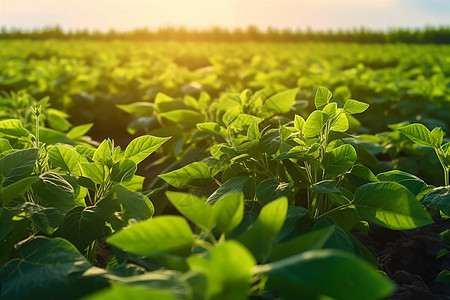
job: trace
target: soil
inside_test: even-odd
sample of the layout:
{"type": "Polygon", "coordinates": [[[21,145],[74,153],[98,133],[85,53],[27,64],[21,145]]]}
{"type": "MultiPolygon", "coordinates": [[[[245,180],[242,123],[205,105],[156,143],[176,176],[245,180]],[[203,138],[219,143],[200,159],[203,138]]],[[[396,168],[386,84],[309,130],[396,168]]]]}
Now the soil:
{"type": "Polygon", "coordinates": [[[397,286],[395,293],[386,300],[445,300],[450,299],[450,284],[440,283],[435,281],[437,274],[445,269],[450,270],[450,252],[436,260],[437,253],[444,248],[450,249],[441,238],[439,234],[443,231],[450,229],[450,220],[445,220],[440,218],[436,218],[435,223],[427,226],[416,229],[404,231],[394,231],[375,225],[371,225],[371,233],[358,237],[372,252],[379,262],[380,269],[386,273],[397,286]]]}

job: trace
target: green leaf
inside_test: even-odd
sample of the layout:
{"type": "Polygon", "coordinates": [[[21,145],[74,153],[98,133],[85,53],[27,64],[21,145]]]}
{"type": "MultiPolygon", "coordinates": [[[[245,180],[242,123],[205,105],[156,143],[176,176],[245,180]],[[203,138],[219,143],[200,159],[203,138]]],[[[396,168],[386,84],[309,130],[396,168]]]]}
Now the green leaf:
{"type": "Polygon", "coordinates": [[[9,185],[4,188],[0,188],[0,203],[2,203],[2,206],[7,206],[8,202],[19,196],[22,196],[29,189],[32,184],[39,180],[39,177],[35,176],[31,177],[28,177],[21,179],[16,182],[9,185]]]}
{"type": "Polygon", "coordinates": [[[82,172],[80,164],[82,162],[87,162],[86,159],[71,148],[64,146],[54,146],[49,150],[48,154],[49,160],[54,168],[60,168],[72,174],[77,176],[81,176],[82,172]]]}
{"type": "Polygon", "coordinates": [[[131,160],[137,164],[146,158],[157,149],[165,142],[170,138],[162,138],[149,135],[145,135],[136,138],[131,141],[125,150],[125,157],[131,160]]]}
{"type": "Polygon", "coordinates": [[[82,252],[96,239],[102,235],[104,227],[104,221],[99,212],[92,207],[82,207],[78,206],[70,210],[64,217],[61,227],[63,237],[70,241],[72,243],[82,252]]]}
{"type": "Polygon", "coordinates": [[[137,254],[147,256],[153,256],[176,251],[189,251],[195,241],[191,230],[188,224],[184,218],[179,216],[157,216],[157,217],[134,224],[114,234],[107,239],[107,242],[116,247],[137,254]]]}
{"type": "Polygon", "coordinates": [[[211,230],[215,223],[215,214],[213,209],[210,205],[206,204],[204,200],[195,196],[191,194],[172,192],[166,192],[167,197],[172,204],[179,212],[198,226],[204,230],[211,230]]]}
{"type": "Polygon", "coordinates": [[[416,123],[400,128],[398,128],[399,131],[409,138],[414,142],[418,144],[418,145],[430,147],[437,147],[441,144],[437,145],[431,134],[431,132],[422,124],[416,123]]]}
{"type": "Polygon", "coordinates": [[[112,162],[113,164],[112,159],[114,149],[113,148],[112,141],[109,139],[104,139],[100,145],[99,145],[94,153],[93,158],[94,162],[99,162],[111,168],[112,162]]]}
{"type": "Polygon", "coordinates": [[[124,213],[122,218],[126,221],[131,220],[129,219],[145,220],[153,216],[155,210],[153,205],[149,198],[141,193],[135,192],[129,190],[125,187],[121,185],[115,185],[114,190],[117,196],[117,201],[122,205],[124,213]]]}
{"type": "Polygon", "coordinates": [[[195,162],[176,170],[163,174],[159,175],[160,179],[161,178],[173,186],[177,188],[183,188],[189,185],[200,185],[210,180],[211,176],[209,172],[209,168],[206,164],[199,162],[195,162]]]}
{"type": "Polygon", "coordinates": [[[437,147],[442,144],[443,140],[444,133],[440,127],[435,127],[431,132],[431,136],[433,140],[433,144],[437,146],[434,147],[437,147]]]}
{"type": "Polygon", "coordinates": [[[262,205],[264,205],[272,201],[281,197],[288,197],[293,187],[288,183],[281,183],[274,179],[269,178],[264,180],[257,185],[255,189],[255,193],[258,200],[262,205]]]}
{"type": "Polygon", "coordinates": [[[206,203],[213,205],[215,203],[220,199],[226,195],[236,193],[243,193],[245,199],[251,198],[250,197],[252,186],[252,182],[251,178],[243,175],[235,177],[230,179],[224,183],[207,199],[206,203]]]}
{"type": "Polygon", "coordinates": [[[241,222],[243,218],[244,210],[244,197],[242,193],[229,193],[221,197],[213,206],[214,214],[216,217],[216,225],[217,229],[226,234],[234,230],[241,222]]]}
{"type": "Polygon", "coordinates": [[[258,261],[263,261],[267,259],[270,254],[273,242],[278,233],[282,227],[286,216],[288,204],[287,198],[283,197],[269,203],[262,208],[257,220],[250,228],[238,237],[238,241],[245,245],[252,253],[258,261]]]}
{"type": "Polygon", "coordinates": [[[444,283],[450,283],[450,270],[443,270],[437,275],[436,280],[437,282],[444,283]]]}
{"type": "Polygon", "coordinates": [[[319,182],[318,182],[310,186],[309,189],[316,193],[323,193],[327,194],[336,193],[340,193],[340,190],[336,187],[337,183],[335,180],[324,180],[319,182]]]}
{"type": "Polygon", "coordinates": [[[305,122],[304,118],[298,115],[295,115],[294,124],[295,129],[296,129],[300,132],[304,131],[303,130],[303,129],[305,122]]]}
{"type": "Polygon", "coordinates": [[[179,110],[174,110],[162,113],[159,114],[159,116],[163,117],[173,122],[178,123],[190,124],[195,125],[195,124],[204,122],[205,118],[205,116],[201,113],[192,110],[184,109],[177,109],[179,110]]]}
{"type": "Polygon", "coordinates": [[[41,201],[42,205],[56,207],[73,206],[74,202],[74,189],[60,174],[53,172],[45,172],[39,176],[39,181],[33,184],[33,188],[34,192],[38,195],[41,201]]]}
{"type": "Polygon", "coordinates": [[[130,285],[113,283],[110,288],[104,289],[100,291],[83,298],[83,300],[121,300],[125,299],[142,300],[156,299],[161,300],[177,300],[177,297],[165,291],[160,290],[150,289],[146,287],[137,285],[130,285]]]}
{"type": "Polygon", "coordinates": [[[135,174],[137,170],[137,165],[132,160],[128,159],[124,159],[115,163],[112,168],[110,176],[112,181],[120,183],[124,182],[128,182],[131,181],[135,174]]]}
{"type": "Polygon", "coordinates": [[[435,209],[442,211],[445,215],[450,216],[450,186],[441,186],[443,187],[438,187],[434,189],[428,193],[422,198],[421,203],[423,206],[435,209]]]}
{"type": "Polygon", "coordinates": [[[31,149],[20,150],[13,153],[7,155],[0,159],[0,178],[3,177],[3,181],[2,185],[5,186],[30,176],[32,172],[35,165],[39,150],[40,149],[34,148],[29,148],[31,149]]]}
{"type": "Polygon", "coordinates": [[[214,122],[207,122],[205,123],[200,123],[196,124],[197,129],[200,131],[210,132],[216,134],[221,134],[221,128],[219,124],[214,122]]]}
{"type": "Polygon", "coordinates": [[[267,285],[274,290],[287,299],[298,299],[299,294],[308,299],[319,299],[321,295],[334,299],[357,300],[373,300],[382,299],[390,295],[394,290],[394,285],[384,276],[379,273],[368,264],[352,255],[338,250],[313,250],[271,263],[253,268],[254,272],[267,274],[269,278],[267,285]]]}
{"type": "Polygon", "coordinates": [[[416,197],[426,185],[426,183],[422,180],[416,176],[399,170],[392,170],[387,172],[381,173],[376,176],[379,181],[394,181],[404,186],[410,190],[416,197]]]}
{"type": "Polygon", "coordinates": [[[328,104],[330,99],[331,99],[332,95],[331,91],[326,88],[322,86],[318,86],[315,96],[314,103],[315,103],[315,107],[320,110],[328,104]]]}
{"type": "Polygon", "coordinates": [[[264,110],[265,110],[269,111],[274,113],[272,114],[282,114],[288,112],[292,107],[295,101],[296,96],[298,92],[298,88],[294,88],[296,89],[291,89],[280,92],[274,95],[267,99],[264,103],[264,110]]]}
{"type": "Polygon", "coordinates": [[[338,132],[344,132],[348,130],[349,126],[349,122],[347,117],[346,114],[342,113],[341,114],[342,109],[338,109],[337,112],[338,116],[334,122],[333,123],[330,129],[333,131],[338,132]]]}
{"type": "Polygon", "coordinates": [[[303,252],[317,249],[321,249],[330,237],[334,231],[334,227],[330,226],[322,229],[312,231],[294,238],[284,243],[276,245],[273,250],[270,256],[270,261],[275,261],[290,257],[303,252]]]}
{"type": "Polygon", "coordinates": [[[61,144],[65,144],[74,146],[77,144],[76,143],[67,137],[66,134],[60,131],[48,128],[42,127],[39,130],[39,136],[40,142],[49,145],[61,144]]]}
{"type": "Polygon", "coordinates": [[[345,113],[354,114],[356,114],[364,112],[369,106],[369,104],[355,100],[349,99],[345,102],[343,109],[345,113]]]}
{"type": "Polygon", "coordinates": [[[325,118],[327,121],[335,117],[337,112],[337,103],[333,102],[328,104],[322,109],[322,113],[324,114],[325,118]]]}
{"type": "Polygon", "coordinates": [[[88,270],[91,266],[72,244],[65,240],[60,238],[54,238],[50,239],[39,237],[28,240],[19,246],[18,253],[20,257],[10,261],[0,269],[0,281],[2,285],[1,295],[3,299],[24,299],[29,300],[36,299],[36,295],[45,299],[74,299],[82,297],[100,286],[95,287],[94,289],[87,284],[81,284],[80,280],[84,272],[88,270]]]}
{"type": "Polygon", "coordinates": [[[0,136],[7,135],[7,136],[22,137],[28,137],[30,134],[23,126],[22,122],[20,120],[16,119],[6,119],[8,120],[4,120],[0,121],[0,136]]]}
{"type": "Polygon", "coordinates": [[[233,300],[246,300],[251,285],[252,275],[251,270],[256,264],[255,260],[249,252],[241,245],[234,241],[227,241],[220,244],[211,250],[208,256],[192,256],[188,258],[188,262],[189,266],[192,270],[206,274],[208,280],[207,291],[208,299],[233,300]]]}
{"type": "Polygon", "coordinates": [[[64,215],[56,209],[51,207],[47,208],[27,201],[24,205],[24,210],[27,216],[39,230],[45,234],[50,235],[54,233],[56,229],[60,226],[63,219],[64,215]]]}
{"type": "Polygon", "coordinates": [[[0,139],[0,153],[4,152],[8,150],[11,150],[12,148],[10,143],[7,139],[1,138],[0,139]]]}
{"type": "Polygon", "coordinates": [[[91,162],[81,162],[80,165],[83,172],[83,176],[84,176],[90,179],[94,182],[98,184],[100,184],[104,183],[106,179],[109,175],[109,170],[106,166],[99,162],[89,163],[91,162]]]}
{"type": "Polygon", "coordinates": [[[140,116],[144,116],[148,117],[153,115],[154,109],[154,105],[153,103],[145,102],[141,102],[137,101],[139,102],[134,102],[129,104],[117,105],[116,106],[120,109],[130,114],[136,114],[140,116]]]}
{"type": "Polygon", "coordinates": [[[358,213],[362,219],[373,222],[391,229],[398,230],[402,230],[411,229],[426,225],[431,224],[433,221],[425,209],[420,204],[409,190],[399,183],[393,182],[375,182],[365,184],[356,189],[355,194],[354,204],[358,213]]]}
{"type": "Polygon", "coordinates": [[[94,123],[87,123],[89,124],[85,124],[73,127],[66,135],[69,139],[75,140],[80,138],[83,136],[93,127],[94,123]]]}
{"type": "Polygon", "coordinates": [[[326,153],[324,158],[322,164],[325,170],[326,174],[332,176],[339,175],[345,172],[356,162],[357,156],[355,149],[350,144],[344,144],[334,149],[330,152],[326,153]]]}
{"type": "Polygon", "coordinates": [[[308,117],[303,127],[303,131],[302,131],[305,138],[310,138],[317,137],[321,134],[323,126],[325,125],[325,118],[324,114],[320,111],[316,110],[311,113],[308,117]]]}
{"type": "Polygon", "coordinates": [[[370,169],[362,165],[354,165],[350,172],[346,174],[345,175],[345,179],[355,186],[357,187],[366,183],[379,181],[377,177],[374,175],[370,169]]]}

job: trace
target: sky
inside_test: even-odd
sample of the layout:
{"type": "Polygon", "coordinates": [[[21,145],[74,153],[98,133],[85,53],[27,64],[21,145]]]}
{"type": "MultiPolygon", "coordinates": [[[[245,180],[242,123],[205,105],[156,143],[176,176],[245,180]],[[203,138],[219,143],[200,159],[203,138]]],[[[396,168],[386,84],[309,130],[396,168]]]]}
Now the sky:
{"type": "Polygon", "coordinates": [[[450,0],[281,0],[88,0],[0,0],[0,27],[31,30],[58,25],[65,30],[78,30],[82,29],[106,31],[112,28],[119,31],[126,31],[138,28],[156,29],[170,25],[201,29],[216,26],[228,28],[245,28],[251,25],[264,29],[270,27],[282,29],[305,29],[309,28],[317,30],[367,28],[377,30],[384,30],[394,28],[421,28],[427,25],[435,26],[450,25],[450,0]]]}

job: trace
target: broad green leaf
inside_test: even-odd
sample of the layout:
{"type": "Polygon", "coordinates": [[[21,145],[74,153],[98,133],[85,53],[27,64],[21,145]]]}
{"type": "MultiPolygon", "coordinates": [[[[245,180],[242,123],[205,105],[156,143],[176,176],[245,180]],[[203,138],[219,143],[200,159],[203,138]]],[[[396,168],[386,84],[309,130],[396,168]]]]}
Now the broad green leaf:
{"type": "Polygon", "coordinates": [[[244,197],[242,193],[229,193],[220,198],[213,206],[214,214],[216,217],[216,227],[223,233],[227,234],[234,230],[241,222],[243,218],[244,210],[244,197]]]}
{"type": "Polygon", "coordinates": [[[20,299],[29,300],[36,299],[36,295],[45,299],[77,299],[103,286],[92,287],[88,285],[87,282],[81,283],[82,274],[92,266],[89,263],[78,251],[73,245],[66,240],[57,237],[50,239],[38,237],[26,241],[19,246],[18,251],[19,258],[14,259],[10,261],[0,269],[0,281],[2,285],[1,295],[3,299],[20,299]]]}
{"type": "Polygon", "coordinates": [[[157,149],[165,142],[170,138],[162,138],[148,135],[144,135],[136,138],[131,141],[125,150],[125,157],[131,160],[137,164],[146,158],[157,149]]]}
{"type": "Polygon", "coordinates": [[[433,144],[437,147],[442,144],[443,140],[444,133],[440,127],[435,127],[431,132],[431,136],[433,140],[433,144]]]}
{"type": "Polygon", "coordinates": [[[255,193],[258,200],[263,206],[270,202],[281,197],[288,197],[292,189],[291,184],[287,183],[280,182],[274,179],[269,178],[264,180],[257,185],[255,189],[255,193]]]}
{"type": "Polygon", "coordinates": [[[295,115],[294,123],[294,127],[300,132],[304,131],[303,130],[304,125],[305,123],[305,119],[302,117],[298,115],[295,115]]]}
{"type": "Polygon", "coordinates": [[[47,121],[50,127],[57,130],[62,132],[66,132],[73,125],[66,119],[70,116],[68,114],[59,110],[51,108],[47,108],[46,110],[47,116],[47,121]]]}
{"type": "Polygon", "coordinates": [[[0,121],[0,136],[7,135],[7,136],[22,137],[28,137],[30,134],[23,126],[22,122],[20,120],[16,119],[8,119],[0,121]]]}
{"type": "Polygon", "coordinates": [[[176,251],[189,251],[195,242],[192,231],[184,218],[179,216],[159,216],[132,225],[114,234],[107,239],[107,242],[114,246],[129,252],[146,256],[153,256],[176,251]]]}
{"type": "Polygon", "coordinates": [[[261,150],[269,155],[271,155],[275,154],[279,150],[281,142],[280,132],[279,128],[275,130],[269,131],[265,134],[263,135],[259,141],[259,146],[261,150]]]}
{"type": "Polygon", "coordinates": [[[416,196],[419,194],[426,185],[426,183],[422,180],[416,176],[399,170],[393,170],[381,173],[376,176],[379,181],[393,181],[399,183],[407,188],[416,196]]]}
{"type": "Polygon", "coordinates": [[[423,146],[432,147],[437,147],[441,144],[437,145],[435,140],[433,138],[430,131],[424,125],[419,123],[414,123],[416,124],[411,124],[407,126],[400,128],[396,129],[398,130],[413,141],[419,145],[423,146]]]}
{"type": "Polygon", "coordinates": [[[332,299],[359,300],[363,299],[368,300],[373,300],[382,299],[390,295],[394,290],[394,285],[384,276],[379,273],[368,264],[351,254],[337,250],[311,250],[298,255],[293,256],[269,264],[258,266],[253,269],[255,273],[263,273],[268,275],[269,279],[267,285],[269,288],[274,290],[287,299],[298,299],[299,295],[307,299],[319,299],[322,295],[332,299]]]}
{"type": "Polygon", "coordinates": [[[319,230],[331,227],[335,228],[325,243],[324,248],[328,248],[340,250],[343,250],[347,252],[354,253],[354,246],[352,241],[347,233],[341,228],[337,224],[335,220],[330,217],[321,218],[313,225],[312,230],[319,230]]]}
{"type": "Polygon", "coordinates": [[[120,183],[124,182],[128,182],[131,181],[135,174],[137,170],[137,165],[132,160],[128,159],[124,159],[117,162],[112,167],[110,176],[112,181],[120,183]]]}
{"type": "Polygon", "coordinates": [[[43,206],[55,207],[73,206],[74,202],[74,189],[60,174],[53,172],[46,172],[38,176],[40,180],[33,184],[33,189],[36,194],[39,198],[43,206]]]}
{"type": "Polygon", "coordinates": [[[87,123],[89,124],[85,124],[73,127],[66,135],[68,138],[73,140],[81,138],[83,136],[93,127],[94,123],[87,123]]]}
{"type": "Polygon", "coordinates": [[[172,204],[179,212],[198,226],[204,230],[211,230],[215,223],[215,214],[212,206],[206,204],[204,200],[193,195],[184,193],[172,192],[166,192],[167,197],[172,204]]]}
{"type": "Polygon", "coordinates": [[[121,185],[125,187],[129,190],[135,192],[141,192],[143,188],[143,184],[145,180],[145,177],[136,175],[129,181],[127,182],[122,182],[121,185]]]}
{"type": "Polygon", "coordinates": [[[104,227],[104,221],[99,212],[92,207],[82,207],[78,206],[70,210],[64,217],[61,227],[63,237],[70,241],[72,243],[82,252],[96,239],[102,235],[104,227]]]}
{"type": "Polygon", "coordinates": [[[240,114],[241,112],[240,107],[234,107],[226,110],[225,114],[223,115],[222,120],[226,126],[230,126],[236,119],[240,114]]]}
{"type": "Polygon", "coordinates": [[[174,110],[162,113],[159,114],[159,116],[163,117],[175,123],[194,124],[200,123],[205,121],[205,116],[201,113],[192,110],[184,109],[177,109],[179,110],[174,110]]]}
{"type": "Polygon", "coordinates": [[[40,149],[34,148],[29,148],[31,149],[20,150],[13,153],[7,155],[0,159],[0,178],[3,177],[2,185],[6,186],[17,181],[30,176],[32,172],[35,165],[39,150],[40,149]]]}
{"type": "Polygon", "coordinates": [[[343,109],[345,113],[354,114],[356,114],[364,112],[369,106],[369,104],[355,100],[351,99],[348,99],[345,103],[343,109]]]}
{"type": "Polygon", "coordinates": [[[102,142],[97,148],[95,152],[94,151],[93,159],[95,162],[99,162],[109,167],[111,167],[113,162],[112,159],[113,151],[114,151],[113,147],[112,142],[110,139],[106,139],[102,141],[102,142]]]}
{"type": "Polygon", "coordinates": [[[158,175],[160,177],[173,186],[177,188],[181,188],[185,187],[189,185],[198,185],[210,180],[211,176],[209,172],[209,168],[206,164],[199,162],[195,162],[176,170],[164,174],[158,175]]]}
{"type": "Polygon", "coordinates": [[[337,183],[335,180],[324,180],[319,182],[318,182],[310,186],[309,189],[316,193],[323,193],[327,194],[336,193],[340,193],[340,190],[336,187],[337,183]]]}
{"type": "Polygon", "coordinates": [[[252,182],[251,178],[243,175],[239,175],[241,176],[234,177],[230,179],[224,183],[207,199],[206,203],[213,205],[215,203],[220,199],[226,195],[230,194],[239,193],[243,193],[245,199],[250,198],[252,187],[252,182]]]}
{"type": "Polygon", "coordinates": [[[261,210],[257,220],[251,227],[238,237],[238,241],[245,245],[252,253],[258,261],[263,261],[267,259],[269,255],[275,238],[282,227],[286,216],[288,204],[287,198],[283,197],[266,204],[261,210]]]}
{"type": "Polygon", "coordinates": [[[325,117],[326,122],[327,121],[335,117],[337,113],[337,103],[333,102],[328,104],[324,107],[323,106],[322,112],[325,117]]]}
{"type": "Polygon", "coordinates": [[[196,124],[197,129],[200,131],[210,132],[213,133],[221,135],[221,128],[219,124],[214,122],[207,122],[205,123],[200,123],[196,124]]]}
{"type": "Polygon", "coordinates": [[[0,153],[5,152],[3,151],[11,150],[12,148],[10,143],[7,139],[1,138],[0,139],[0,153]]]}
{"type": "Polygon", "coordinates": [[[75,151],[80,154],[91,159],[93,159],[94,154],[96,150],[97,149],[91,146],[78,145],[75,147],[75,151]]]}
{"type": "Polygon", "coordinates": [[[245,247],[234,241],[227,241],[220,244],[210,251],[208,256],[192,256],[188,258],[188,262],[189,266],[192,270],[206,274],[208,280],[207,291],[208,299],[235,300],[242,300],[247,299],[252,279],[251,269],[257,264],[255,260],[245,247]]]}
{"type": "Polygon", "coordinates": [[[137,101],[139,102],[134,102],[129,104],[117,105],[118,108],[130,114],[136,114],[140,116],[152,116],[154,111],[154,104],[149,102],[141,102],[137,101]]]}
{"type": "Polygon", "coordinates": [[[346,114],[342,113],[342,109],[338,109],[337,112],[338,116],[337,118],[333,123],[330,129],[333,131],[338,132],[344,132],[348,130],[349,126],[349,122],[347,117],[346,114]]]}
{"type": "Polygon", "coordinates": [[[39,130],[39,137],[40,143],[43,143],[49,145],[61,144],[65,144],[75,146],[76,144],[75,142],[67,137],[66,134],[60,131],[53,129],[42,127],[39,130]]]}
{"type": "Polygon", "coordinates": [[[339,175],[345,172],[356,162],[357,156],[355,149],[350,144],[344,144],[334,149],[330,152],[326,153],[324,158],[322,162],[323,167],[327,175],[332,176],[339,175]]]}
{"type": "Polygon", "coordinates": [[[323,126],[325,125],[325,118],[324,114],[320,111],[316,110],[318,111],[313,111],[308,117],[303,127],[303,131],[302,131],[305,138],[310,138],[317,137],[321,134],[323,126]]]}
{"type": "Polygon", "coordinates": [[[64,146],[54,146],[49,150],[48,154],[52,167],[56,168],[60,168],[72,174],[77,176],[81,176],[82,172],[80,164],[87,161],[83,156],[79,154],[71,148],[64,146]]]}
{"type": "Polygon", "coordinates": [[[261,123],[264,119],[252,115],[241,113],[235,118],[235,119],[230,126],[234,128],[243,129],[245,125],[246,126],[248,127],[250,126],[254,123],[256,122],[257,124],[261,123]]]}
{"type": "Polygon", "coordinates": [[[450,270],[443,270],[436,276],[436,280],[437,282],[449,284],[450,282],[450,270]]]}
{"type": "Polygon", "coordinates": [[[275,114],[282,114],[288,112],[292,107],[295,101],[296,96],[298,92],[298,88],[287,90],[278,93],[274,95],[267,99],[264,103],[264,109],[268,111],[272,112],[275,114]]]}
{"type": "Polygon", "coordinates": [[[270,261],[275,261],[290,257],[303,252],[317,249],[321,249],[334,231],[334,227],[330,226],[322,229],[312,231],[294,238],[284,243],[279,244],[275,246],[270,256],[270,261]]]}
{"type": "Polygon", "coordinates": [[[346,174],[345,175],[345,179],[355,186],[357,187],[366,183],[379,181],[377,177],[374,175],[370,169],[362,165],[354,165],[350,172],[346,174]]]}
{"type": "Polygon", "coordinates": [[[423,208],[412,193],[401,184],[394,182],[376,182],[365,184],[356,189],[355,194],[354,204],[360,217],[367,221],[371,221],[391,229],[398,230],[403,230],[415,228],[430,224],[433,222],[427,211],[423,208]]]}
{"type": "Polygon", "coordinates": [[[130,285],[113,283],[111,287],[92,294],[82,299],[85,300],[121,300],[125,299],[142,300],[156,299],[161,300],[177,300],[178,298],[171,294],[166,291],[151,289],[146,287],[138,285],[130,285]]]}
{"type": "Polygon", "coordinates": [[[15,182],[5,187],[4,188],[0,187],[0,204],[1,202],[3,207],[4,206],[8,204],[8,202],[19,196],[20,196],[24,195],[27,190],[29,190],[30,186],[34,183],[39,180],[39,177],[35,176],[32,177],[26,177],[15,182]]]}
{"type": "Polygon", "coordinates": [[[109,175],[109,171],[108,167],[99,162],[89,163],[91,162],[81,162],[80,165],[83,172],[83,176],[84,176],[90,179],[94,182],[98,184],[100,184],[104,183],[106,179],[109,175]]]}
{"type": "Polygon", "coordinates": [[[443,187],[438,187],[434,189],[428,193],[422,198],[421,203],[423,206],[439,210],[441,210],[445,215],[450,216],[450,186],[441,186],[443,187]]]}
{"type": "Polygon", "coordinates": [[[117,196],[117,200],[121,205],[123,209],[123,219],[126,221],[130,220],[130,219],[145,220],[153,216],[155,210],[153,205],[149,198],[141,193],[135,192],[129,190],[125,187],[121,185],[115,185],[114,190],[117,196]]]}
{"type": "Polygon", "coordinates": [[[326,88],[322,86],[318,86],[315,96],[314,103],[315,103],[315,107],[320,110],[328,104],[330,99],[331,99],[332,95],[331,91],[330,91],[326,88]]]}
{"type": "Polygon", "coordinates": [[[47,208],[27,201],[24,205],[24,210],[27,216],[39,230],[45,234],[49,235],[53,234],[60,225],[63,219],[64,215],[56,209],[51,207],[47,208]]]}

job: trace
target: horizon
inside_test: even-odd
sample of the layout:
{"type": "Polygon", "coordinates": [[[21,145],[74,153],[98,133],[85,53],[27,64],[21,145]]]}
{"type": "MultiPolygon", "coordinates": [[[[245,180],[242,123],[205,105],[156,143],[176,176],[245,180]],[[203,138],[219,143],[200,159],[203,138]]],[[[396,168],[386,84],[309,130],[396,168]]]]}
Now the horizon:
{"type": "Polygon", "coordinates": [[[422,29],[426,27],[448,27],[450,18],[450,4],[445,0],[379,0],[375,1],[359,0],[317,0],[313,3],[303,0],[298,1],[290,0],[222,0],[206,2],[202,0],[185,1],[181,0],[152,1],[132,0],[98,0],[94,2],[83,0],[73,3],[55,0],[0,0],[0,26],[9,30],[17,29],[26,31],[58,26],[65,32],[82,30],[106,32],[113,30],[120,32],[127,32],[139,29],[148,29],[152,31],[169,27],[193,30],[202,30],[215,27],[231,30],[253,26],[263,31],[272,28],[280,30],[305,30],[310,29],[314,31],[339,30],[346,31],[364,29],[375,31],[386,31],[398,29],[422,29]]]}

